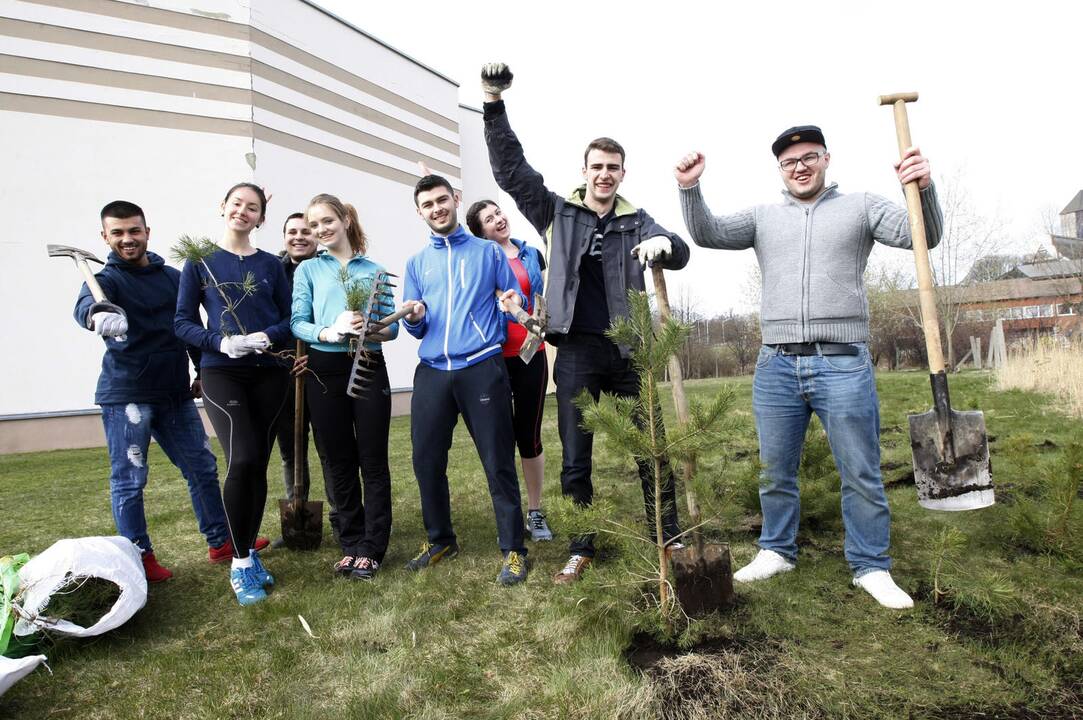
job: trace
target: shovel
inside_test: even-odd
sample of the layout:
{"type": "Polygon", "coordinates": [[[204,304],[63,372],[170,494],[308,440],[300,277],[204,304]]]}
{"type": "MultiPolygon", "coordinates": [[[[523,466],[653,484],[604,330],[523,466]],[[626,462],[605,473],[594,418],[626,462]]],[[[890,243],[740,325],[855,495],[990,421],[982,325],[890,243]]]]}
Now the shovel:
{"type": "MultiPolygon", "coordinates": [[[[734,601],[731,558],[728,543],[705,543],[699,530],[701,516],[692,481],[697,461],[692,457],[682,463],[685,496],[687,501],[692,545],[673,549],[669,552],[672,569],[674,589],[681,606],[690,617],[701,617],[713,611],[729,607],[734,601]]],[[[669,363],[669,372],[678,418],[682,424],[689,422],[689,407],[683,384],[683,372],[678,359],[674,356],[669,363]]],[[[654,288],[661,316],[665,320],[671,318],[671,313],[663,270],[660,265],[654,265],[652,269],[654,288]]]]}
{"type": "MultiPolygon", "coordinates": [[[[307,448],[304,442],[304,379],[300,375],[295,378],[294,421],[294,480],[292,500],[283,499],[279,500],[282,536],[285,546],[293,550],[314,550],[319,548],[322,540],[323,501],[308,501],[304,486],[303,472],[307,448]]],[[[299,339],[296,343],[296,358],[302,358],[306,352],[306,345],[299,339]]]]}
{"type": "MultiPolygon", "coordinates": [[[[947,378],[940,339],[940,332],[918,186],[916,180],[904,186],[917,274],[922,325],[927,349],[934,408],[928,412],[909,416],[911,446],[919,504],[928,510],[959,511],[987,507],[995,502],[992,484],[985,422],[982,411],[956,411],[951,409],[947,378]]],[[[893,105],[900,157],[912,145],[906,107],[906,102],[915,102],[919,95],[915,92],[880,96],[879,105],[893,105]]]]}

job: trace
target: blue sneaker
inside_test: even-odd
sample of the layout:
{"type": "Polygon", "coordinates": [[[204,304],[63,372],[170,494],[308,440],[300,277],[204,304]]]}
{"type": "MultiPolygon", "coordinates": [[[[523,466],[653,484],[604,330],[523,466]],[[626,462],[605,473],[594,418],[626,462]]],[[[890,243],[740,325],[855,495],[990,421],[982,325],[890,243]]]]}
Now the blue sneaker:
{"type": "Polygon", "coordinates": [[[505,554],[503,565],[497,579],[500,584],[504,586],[509,586],[524,582],[527,578],[528,569],[527,566],[527,559],[525,555],[515,551],[511,551],[505,554]]]}
{"type": "Polygon", "coordinates": [[[254,550],[250,550],[250,556],[253,561],[253,565],[252,569],[260,583],[265,588],[273,587],[275,583],[275,579],[266,569],[262,563],[258,552],[254,550]]]}
{"type": "Polygon", "coordinates": [[[232,568],[230,574],[231,584],[239,603],[243,606],[251,605],[266,599],[267,595],[253,568],[232,568]]]}

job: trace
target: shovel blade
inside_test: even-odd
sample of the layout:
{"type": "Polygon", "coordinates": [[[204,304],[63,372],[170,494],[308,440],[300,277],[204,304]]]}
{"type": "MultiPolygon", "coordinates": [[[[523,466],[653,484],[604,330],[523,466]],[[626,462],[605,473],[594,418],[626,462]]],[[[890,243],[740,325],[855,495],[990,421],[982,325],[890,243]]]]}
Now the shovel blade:
{"type": "Polygon", "coordinates": [[[281,498],[279,502],[282,536],[285,545],[288,549],[305,551],[318,549],[322,541],[323,521],[323,501],[306,501],[299,503],[281,498]]]}
{"type": "Polygon", "coordinates": [[[959,511],[983,508],[995,503],[991,474],[989,453],[984,415],[981,411],[950,411],[952,448],[945,450],[935,409],[928,412],[909,416],[911,447],[919,504],[926,509],[946,511],[959,511]]]}
{"type": "Polygon", "coordinates": [[[679,603],[686,614],[693,618],[701,618],[712,612],[723,611],[731,607],[735,600],[733,587],[731,558],[728,545],[719,543],[705,543],[702,554],[693,546],[671,550],[669,556],[672,572],[672,582],[679,603]]]}

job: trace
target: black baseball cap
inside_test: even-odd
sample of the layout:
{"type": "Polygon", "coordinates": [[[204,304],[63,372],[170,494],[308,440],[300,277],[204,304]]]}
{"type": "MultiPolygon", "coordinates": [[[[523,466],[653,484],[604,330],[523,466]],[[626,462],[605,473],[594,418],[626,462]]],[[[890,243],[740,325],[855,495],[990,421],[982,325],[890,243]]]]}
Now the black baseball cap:
{"type": "Polygon", "coordinates": [[[811,142],[821,144],[826,148],[826,142],[823,134],[820,128],[814,125],[803,125],[789,128],[780,134],[772,144],[771,148],[776,158],[787,148],[792,145],[803,142],[811,142]]]}

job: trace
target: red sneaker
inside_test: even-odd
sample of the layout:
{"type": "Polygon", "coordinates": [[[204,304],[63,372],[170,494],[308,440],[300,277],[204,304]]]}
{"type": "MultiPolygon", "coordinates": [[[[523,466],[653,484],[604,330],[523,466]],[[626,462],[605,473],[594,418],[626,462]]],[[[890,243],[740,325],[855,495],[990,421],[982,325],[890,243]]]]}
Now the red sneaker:
{"type": "Polygon", "coordinates": [[[172,572],[158,563],[153,552],[144,552],[142,555],[142,562],[148,583],[158,583],[163,582],[169,579],[173,576],[172,572]]]}
{"type": "MultiPolygon", "coordinates": [[[[208,552],[209,563],[223,563],[231,560],[233,556],[233,545],[230,539],[220,546],[216,547],[209,547],[208,552]]],[[[261,536],[256,539],[254,546],[254,550],[261,551],[270,545],[270,539],[261,536]]]]}

